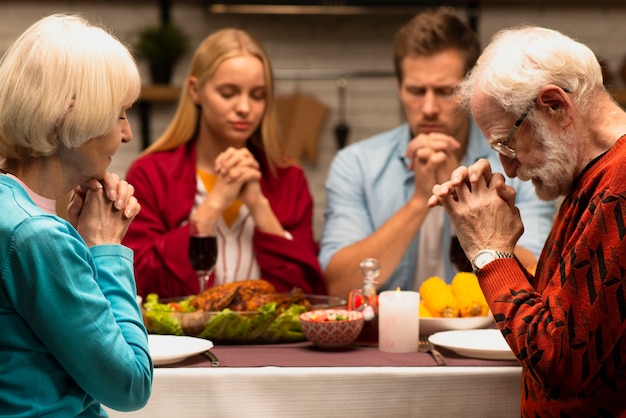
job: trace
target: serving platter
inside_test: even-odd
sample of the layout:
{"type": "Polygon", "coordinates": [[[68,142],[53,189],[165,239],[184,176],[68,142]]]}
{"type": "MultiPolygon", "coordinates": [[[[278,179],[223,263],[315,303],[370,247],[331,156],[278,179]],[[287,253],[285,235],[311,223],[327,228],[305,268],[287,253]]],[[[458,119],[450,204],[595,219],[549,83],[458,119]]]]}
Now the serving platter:
{"type": "MultiPolygon", "coordinates": [[[[308,309],[304,306],[295,304],[283,311],[263,308],[258,311],[234,311],[227,309],[220,311],[200,311],[180,312],[168,309],[169,303],[176,300],[166,299],[163,304],[153,305],[149,303],[142,305],[142,311],[144,322],[149,333],[153,334],[187,336],[207,339],[216,344],[247,344],[300,342],[306,340],[299,319],[299,315],[308,309]]],[[[345,300],[336,297],[313,295],[305,295],[310,304],[310,309],[314,310],[345,306],[345,300]]]]}

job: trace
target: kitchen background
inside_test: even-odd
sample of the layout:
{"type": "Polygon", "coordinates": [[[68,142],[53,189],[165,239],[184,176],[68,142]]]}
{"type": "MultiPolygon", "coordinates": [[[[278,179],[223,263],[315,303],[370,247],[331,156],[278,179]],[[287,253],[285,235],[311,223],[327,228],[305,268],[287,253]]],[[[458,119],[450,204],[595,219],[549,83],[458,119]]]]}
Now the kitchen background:
{"type": "MultiPolygon", "coordinates": [[[[296,126],[294,149],[298,151],[307,174],[315,202],[314,223],[316,238],[320,237],[325,203],[324,184],[329,165],[337,149],[336,126],[345,122],[349,128],[347,142],[351,143],[391,128],[402,122],[403,118],[397,97],[391,57],[393,36],[398,27],[426,6],[439,5],[455,5],[458,15],[474,23],[484,45],[498,29],[525,23],[532,23],[557,29],[587,44],[604,61],[613,77],[608,82],[610,88],[621,89],[624,85],[621,74],[626,51],[626,0],[565,1],[561,0],[513,0],[453,1],[443,2],[414,0],[408,7],[373,7],[368,10],[333,6],[305,9],[305,13],[287,14],[284,7],[272,14],[248,10],[235,13],[218,13],[207,1],[195,0],[171,1],[168,18],[181,26],[191,39],[191,50],[176,67],[171,84],[174,88],[182,85],[193,49],[208,33],[223,27],[243,27],[261,40],[271,58],[275,72],[277,94],[288,103],[299,93],[304,97],[309,109],[314,106],[316,118],[308,117],[306,132],[299,132],[303,125],[296,126]],[[468,2],[478,7],[468,8],[468,2]]],[[[90,18],[101,22],[123,41],[133,44],[139,30],[148,24],[158,23],[162,19],[161,2],[144,0],[122,1],[79,0],[63,1],[0,0],[0,52],[4,51],[19,34],[40,17],[55,11],[78,11],[90,18]]],[[[147,126],[142,126],[138,105],[130,113],[135,139],[129,144],[122,146],[111,167],[111,171],[124,175],[128,166],[142,149],[142,132],[148,134],[147,142],[153,140],[164,130],[175,109],[175,96],[149,104],[147,126]]],[[[140,63],[146,86],[152,84],[145,63],[140,63]]],[[[292,106],[295,121],[299,117],[297,107],[292,106]]],[[[325,4],[341,4],[341,1],[326,1],[325,4]]]]}

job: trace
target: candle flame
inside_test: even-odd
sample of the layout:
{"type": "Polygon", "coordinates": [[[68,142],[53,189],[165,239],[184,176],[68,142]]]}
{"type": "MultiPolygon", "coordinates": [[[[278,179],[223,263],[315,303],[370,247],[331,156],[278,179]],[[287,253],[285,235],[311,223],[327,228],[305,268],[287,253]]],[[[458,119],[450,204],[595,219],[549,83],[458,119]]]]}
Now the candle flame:
{"type": "Polygon", "coordinates": [[[399,286],[398,286],[396,290],[398,292],[402,291],[401,290],[399,286]]]}

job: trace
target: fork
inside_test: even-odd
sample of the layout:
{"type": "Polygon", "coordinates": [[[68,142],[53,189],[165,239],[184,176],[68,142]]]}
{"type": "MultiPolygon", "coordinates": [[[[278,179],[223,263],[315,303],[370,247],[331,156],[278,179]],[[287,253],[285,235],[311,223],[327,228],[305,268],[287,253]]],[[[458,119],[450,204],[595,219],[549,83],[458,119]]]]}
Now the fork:
{"type": "Polygon", "coordinates": [[[200,353],[200,354],[211,362],[211,366],[213,367],[217,367],[221,364],[218,358],[212,351],[208,350],[207,351],[200,353]]]}
{"type": "Polygon", "coordinates": [[[438,366],[439,365],[446,365],[445,359],[441,353],[436,349],[434,348],[433,344],[429,341],[427,336],[419,336],[418,350],[419,352],[430,353],[434,358],[438,366]]]}

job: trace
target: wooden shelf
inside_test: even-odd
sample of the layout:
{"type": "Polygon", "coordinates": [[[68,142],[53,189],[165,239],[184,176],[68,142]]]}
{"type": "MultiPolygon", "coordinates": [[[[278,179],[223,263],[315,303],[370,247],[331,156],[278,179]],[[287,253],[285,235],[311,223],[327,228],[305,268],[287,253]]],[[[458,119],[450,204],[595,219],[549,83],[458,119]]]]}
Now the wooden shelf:
{"type": "MultiPolygon", "coordinates": [[[[442,2],[438,0],[338,0],[331,2],[327,0],[288,1],[280,2],[265,0],[229,0],[211,2],[206,9],[212,14],[261,14],[278,15],[282,14],[293,15],[362,15],[401,14],[413,14],[422,9],[440,6],[442,2]]],[[[444,3],[451,7],[467,7],[472,8],[484,6],[493,7],[571,7],[626,6],[624,0],[594,0],[591,6],[589,0],[449,0],[444,3]]]]}
{"type": "Polygon", "coordinates": [[[146,148],[150,145],[151,141],[150,119],[151,107],[153,103],[173,103],[178,102],[182,87],[169,85],[146,85],[142,87],[139,102],[138,100],[137,107],[139,112],[142,149],[146,148]]]}
{"type": "MultiPolygon", "coordinates": [[[[142,146],[144,149],[150,145],[151,138],[150,129],[150,105],[153,103],[173,103],[178,101],[182,87],[167,85],[148,85],[142,87],[141,95],[138,105],[140,116],[140,123],[142,146]]],[[[613,96],[617,103],[626,109],[626,89],[610,89],[609,91],[613,96]]]]}
{"type": "Polygon", "coordinates": [[[181,87],[168,85],[147,85],[142,87],[142,89],[140,97],[140,101],[155,102],[174,102],[178,100],[181,91],[181,87]]]}

